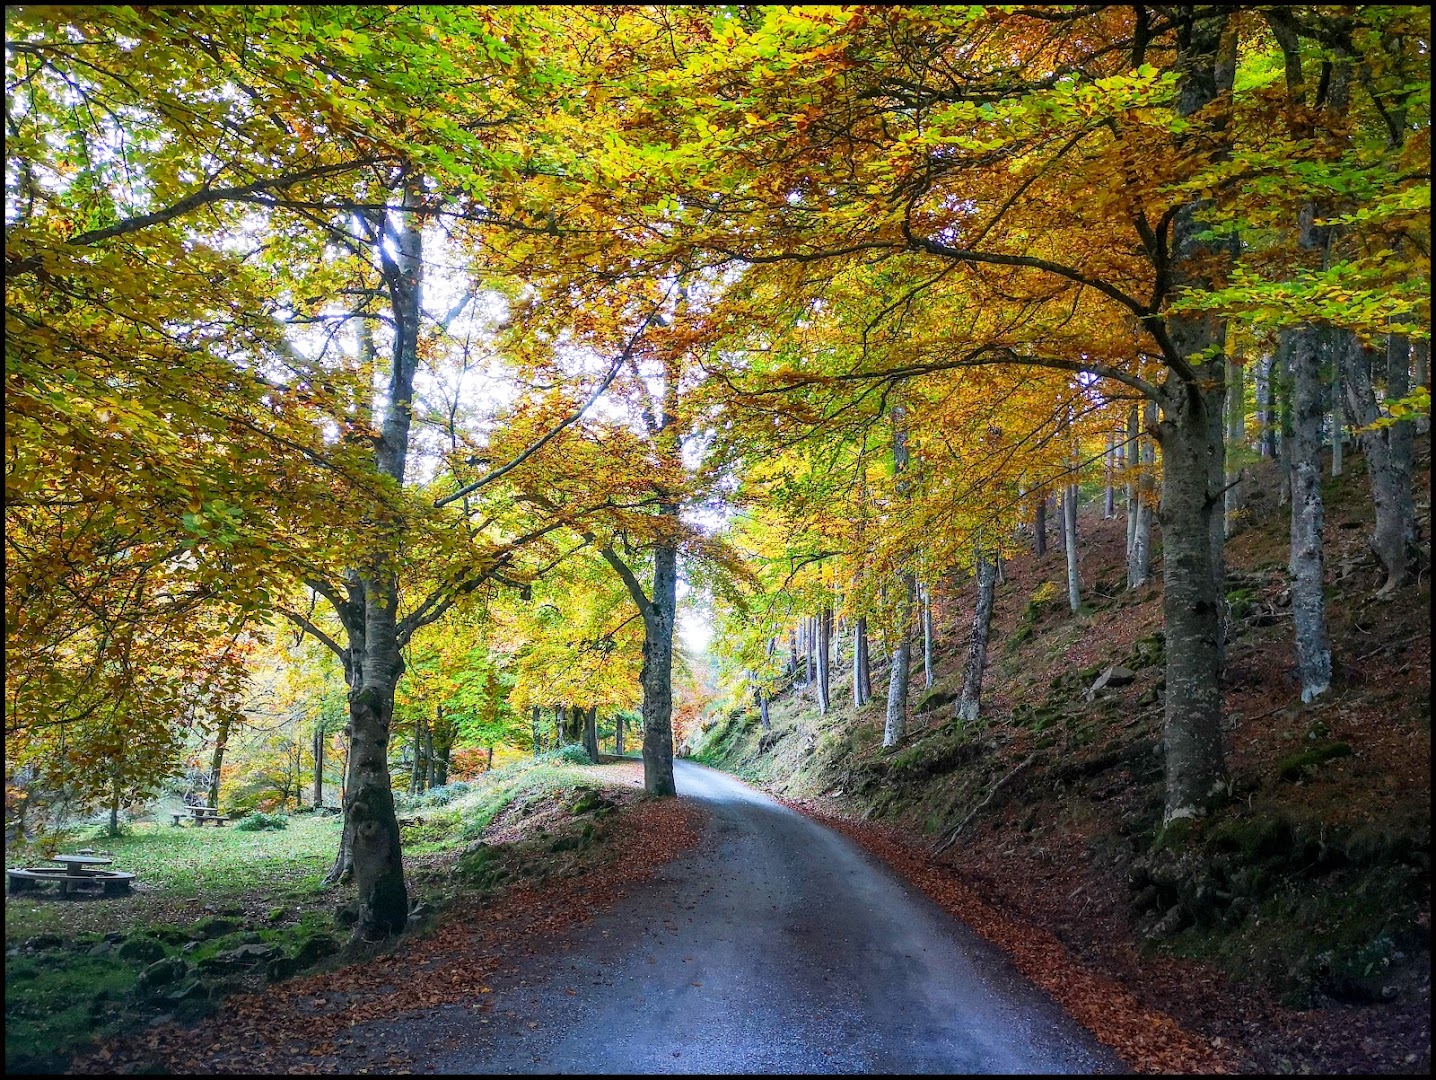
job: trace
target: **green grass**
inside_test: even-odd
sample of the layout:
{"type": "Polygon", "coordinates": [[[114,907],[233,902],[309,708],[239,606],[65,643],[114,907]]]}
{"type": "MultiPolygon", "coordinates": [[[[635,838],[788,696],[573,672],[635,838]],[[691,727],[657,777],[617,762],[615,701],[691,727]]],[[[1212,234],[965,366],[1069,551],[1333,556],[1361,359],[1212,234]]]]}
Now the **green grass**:
{"type": "MultiPolygon", "coordinates": [[[[298,814],[284,831],[248,831],[138,824],[124,837],[103,837],[92,828],[73,834],[61,850],[89,847],[113,852],[115,868],[135,872],[146,889],[127,898],[110,900],[19,899],[6,905],[6,946],[12,949],[42,934],[56,935],[62,943],[43,952],[23,951],[6,959],[6,1070],[30,1072],[63,1070],[71,1054],[94,1038],[140,1027],[161,1005],[138,1000],[130,991],[148,959],[130,947],[89,956],[107,930],[156,940],[170,956],[178,955],[190,931],[214,910],[237,928],[181,955],[193,965],[256,936],[290,958],[317,934],[342,940],[346,933],[334,924],[333,903],[343,897],[318,888],[337,850],[342,818],[298,814]]],[[[556,753],[494,771],[445,804],[417,808],[425,825],[404,830],[405,856],[451,853],[479,835],[505,807],[518,800],[535,800],[605,784],[603,769],[571,763],[571,755],[556,753]]],[[[11,852],[7,863],[39,862],[39,852],[11,852]]],[[[432,901],[439,899],[415,872],[412,887],[432,901]]],[[[551,837],[527,845],[547,853],[551,837]]]]}

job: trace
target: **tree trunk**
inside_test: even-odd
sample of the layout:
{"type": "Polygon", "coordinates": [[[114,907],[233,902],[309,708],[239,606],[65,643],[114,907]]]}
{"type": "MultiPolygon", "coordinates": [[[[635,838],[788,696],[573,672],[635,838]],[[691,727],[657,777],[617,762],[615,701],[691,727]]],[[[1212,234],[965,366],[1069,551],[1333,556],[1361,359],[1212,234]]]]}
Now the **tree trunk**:
{"type": "Polygon", "coordinates": [[[829,708],[829,700],[830,682],[829,678],[832,612],[830,608],[825,607],[816,619],[817,659],[817,696],[820,715],[826,715],[829,708]]]}
{"type": "Polygon", "coordinates": [[[615,717],[615,755],[621,757],[624,753],[624,715],[620,710],[615,717]]]}
{"type": "Polygon", "coordinates": [[[645,790],[649,795],[676,795],[673,766],[672,713],[672,666],[674,625],[676,610],[677,547],[669,542],[655,547],[653,593],[644,617],[645,635],[640,681],[643,693],[642,713],[644,722],[643,743],[645,790]]]}
{"type": "Polygon", "coordinates": [[[1159,426],[1163,455],[1163,483],[1161,518],[1164,541],[1164,595],[1166,690],[1164,725],[1166,821],[1201,816],[1224,794],[1226,775],[1221,729],[1221,694],[1218,676],[1221,596],[1211,566],[1210,521],[1218,512],[1208,487],[1207,458],[1212,431],[1203,410],[1205,394],[1177,385],[1162,406],[1166,416],[1159,426]]]}
{"type": "Polygon", "coordinates": [[[495,747],[491,744],[487,749],[487,754],[485,766],[485,773],[492,771],[495,747]]]}
{"type": "MultiPolygon", "coordinates": [[[[1368,478],[1375,510],[1375,528],[1369,544],[1380,560],[1387,576],[1380,592],[1387,593],[1409,584],[1416,561],[1418,538],[1412,492],[1412,437],[1410,421],[1404,420],[1383,429],[1364,431],[1360,436],[1366,459],[1368,478]]],[[[1346,395],[1352,418],[1359,427],[1367,427],[1379,418],[1371,371],[1372,354],[1351,335],[1344,332],[1339,350],[1347,370],[1346,395]]],[[[1388,347],[1387,397],[1392,398],[1406,396],[1408,344],[1394,336],[1388,347]]]]}
{"type": "Polygon", "coordinates": [[[931,594],[928,586],[920,584],[918,588],[919,592],[924,680],[924,689],[931,688],[935,681],[934,658],[934,637],[931,606],[931,594]]]}
{"type": "Polygon", "coordinates": [[[592,763],[597,765],[599,758],[597,728],[597,706],[590,705],[586,712],[584,728],[584,744],[592,763]]]}
{"type": "Polygon", "coordinates": [[[977,558],[976,575],[978,591],[967,660],[964,669],[963,684],[956,708],[957,721],[964,724],[974,722],[979,714],[982,683],[994,596],[995,568],[985,552],[979,551],[977,558]]]}
{"type": "Polygon", "coordinates": [[[1226,371],[1227,383],[1226,413],[1227,417],[1227,466],[1224,499],[1224,535],[1231,538],[1239,529],[1244,505],[1238,456],[1243,447],[1245,432],[1244,369],[1242,364],[1228,359],[1226,371]]]}
{"type": "Polygon", "coordinates": [[[1116,453],[1115,446],[1115,436],[1109,432],[1106,441],[1106,448],[1103,459],[1104,465],[1104,485],[1103,516],[1104,520],[1110,520],[1115,516],[1114,461],[1116,453]]]}
{"type": "Polygon", "coordinates": [[[430,767],[429,776],[429,784],[431,788],[445,785],[448,781],[448,772],[452,748],[457,732],[454,718],[445,714],[442,706],[436,706],[434,723],[430,727],[428,745],[430,767]]]}
{"type": "Polygon", "coordinates": [[[869,664],[866,616],[858,616],[854,622],[853,679],[853,693],[855,707],[863,707],[871,698],[872,694],[869,664]]]}
{"type": "Polygon", "coordinates": [[[1139,405],[1133,404],[1128,410],[1126,453],[1125,461],[1126,471],[1126,551],[1129,568],[1128,577],[1130,588],[1132,583],[1131,562],[1137,525],[1138,491],[1137,483],[1141,438],[1139,405]]]}
{"type": "Polygon", "coordinates": [[[1065,485],[1059,493],[1054,493],[1052,497],[1052,503],[1050,511],[1056,514],[1059,519],[1055,537],[1055,545],[1058,551],[1065,551],[1065,512],[1064,507],[1065,485]]]}
{"type": "Polygon", "coordinates": [[[1079,554],[1077,538],[1077,507],[1079,492],[1076,484],[1066,487],[1063,508],[1069,608],[1074,613],[1078,612],[1081,604],[1078,559],[1079,554]]]}
{"type": "MultiPolygon", "coordinates": [[[[353,874],[353,823],[347,812],[349,801],[348,793],[352,785],[352,773],[353,755],[349,748],[352,741],[352,724],[346,724],[343,733],[346,748],[340,797],[341,807],[345,809],[340,842],[335,861],[323,882],[326,886],[351,881],[353,874]]],[[[351,665],[346,664],[346,679],[351,665]]]]}
{"type": "Polygon", "coordinates": [[[1264,357],[1258,362],[1255,374],[1256,384],[1256,399],[1259,428],[1259,440],[1258,447],[1260,458],[1271,459],[1275,457],[1275,443],[1276,435],[1273,419],[1273,407],[1272,380],[1273,358],[1269,355],[1264,357]]]}
{"type": "MultiPolygon", "coordinates": [[[[323,807],[323,775],[325,740],[325,731],[322,723],[316,725],[313,734],[313,760],[314,764],[312,797],[314,808],[323,807]]],[[[218,806],[217,801],[211,805],[218,806]]]]}
{"type": "Polygon", "coordinates": [[[353,732],[351,748],[351,783],[347,794],[346,817],[352,824],[353,866],[359,897],[359,915],[355,933],[372,940],[401,932],[407,922],[408,898],[402,870],[401,848],[387,759],[396,685],[404,670],[396,637],[397,592],[393,576],[376,576],[365,582],[366,604],[365,650],[358,687],[350,694],[350,720],[353,732]]]}
{"type": "Polygon", "coordinates": [[[764,734],[771,730],[768,698],[762,687],[755,687],[754,691],[760,717],[760,729],[764,734]]]}
{"type": "Polygon", "coordinates": [[[531,720],[532,750],[535,757],[539,756],[542,751],[542,738],[540,725],[541,717],[541,707],[532,705],[530,712],[531,720]]]}
{"type": "Polygon", "coordinates": [[[811,685],[815,675],[815,644],[814,621],[811,616],[805,616],[803,622],[804,634],[805,684],[811,685]]]}
{"type": "Polygon", "coordinates": [[[897,641],[890,668],[883,747],[895,746],[902,738],[905,732],[912,641],[911,620],[916,588],[915,575],[903,574],[898,618],[899,624],[897,641]]]}
{"type": "Polygon", "coordinates": [[[789,632],[790,655],[788,672],[789,678],[796,679],[799,666],[799,647],[798,630],[795,628],[789,632]]]}
{"type": "Polygon", "coordinates": [[[411,774],[409,785],[409,794],[414,795],[421,792],[427,776],[424,754],[424,731],[425,723],[422,715],[417,715],[414,722],[414,729],[412,751],[411,774]]]}
{"type": "MultiPolygon", "coordinates": [[[[209,805],[218,808],[221,783],[222,765],[233,718],[232,714],[226,712],[220,719],[216,733],[216,742],[211,761],[209,793],[209,805]]],[[[316,778],[320,767],[316,764],[316,778]]],[[[320,781],[316,779],[316,791],[320,781]]]]}
{"type": "MultiPolygon", "coordinates": [[[[1142,468],[1137,487],[1136,510],[1133,520],[1132,538],[1128,558],[1128,587],[1133,590],[1147,583],[1151,570],[1151,524],[1153,512],[1155,449],[1151,438],[1140,438],[1134,445],[1139,451],[1142,468]]],[[[1148,403],[1146,407],[1146,423],[1149,429],[1154,428],[1157,422],[1155,403],[1148,403]]]]}
{"type": "Polygon", "coordinates": [[[115,837],[120,836],[119,827],[119,816],[121,801],[121,778],[120,767],[117,760],[112,771],[112,789],[109,813],[108,836],[115,837]]]}
{"type": "Polygon", "coordinates": [[[1037,557],[1045,556],[1047,549],[1047,497],[1045,491],[1038,491],[1035,506],[1034,531],[1034,552],[1037,557]]]}
{"type": "Polygon", "coordinates": [[[1324,593],[1324,559],[1322,537],[1324,510],[1321,489],[1321,427],[1323,416],[1323,362],[1330,356],[1332,333],[1309,323],[1281,333],[1293,376],[1293,485],[1291,502],[1290,581],[1298,669],[1303,703],[1311,701],[1330,687],[1331,661],[1326,625],[1324,593]]]}

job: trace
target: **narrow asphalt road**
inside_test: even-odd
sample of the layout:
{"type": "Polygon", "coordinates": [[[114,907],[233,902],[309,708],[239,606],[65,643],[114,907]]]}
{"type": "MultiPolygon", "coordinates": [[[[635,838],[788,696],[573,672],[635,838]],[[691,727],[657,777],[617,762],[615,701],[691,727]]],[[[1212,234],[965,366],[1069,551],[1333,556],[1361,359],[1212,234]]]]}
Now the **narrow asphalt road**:
{"type": "Polygon", "coordinates": [[[492,980],[495,1008],[487,1014],[450,1006],[401,1021],[416,1071],[451,1073],[798,1072],[1057,1073],[1126,1071],[1118,1060],[1008,965],[1000,954],[851,842],[723,773],[687,762],[676,763],[679,793],[702,803],[712,818],[703,842],[607,911],[567,935],[545,955],[526,959],[519,972],[492,980]]]}

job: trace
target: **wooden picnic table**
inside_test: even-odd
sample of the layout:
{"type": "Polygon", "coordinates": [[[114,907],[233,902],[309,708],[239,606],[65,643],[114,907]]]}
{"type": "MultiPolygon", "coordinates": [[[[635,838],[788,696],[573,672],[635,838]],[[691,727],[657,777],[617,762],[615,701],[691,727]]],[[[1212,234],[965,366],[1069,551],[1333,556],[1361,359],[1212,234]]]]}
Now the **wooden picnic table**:
{"type": "MultiPolygon", "coordinates": [[[[220,813],[218,807],[202,806],[191,806],[184,808],[190,815],[195,826],[200,826],[207,822],[211,822],[218,826],[224,826],[228,820],[228,815],[220,813]]],[[[176,815],[176,824],[180,816],[176,815]]]]}
{"type": "Polygon", "coordinates": [[[46,860],[61,865],[46,867],[7,868],[8,893],[13,894],[35,889],[47,882],[60,885],[61,896],[70,897],[78,887],[99,885],[101,895],[114,896],[127,894],[135,877],[134,873],[101,869],[113,862],[112,857],[90,853],[55,855],[46,860]]]}
{"type": "Polygon", "coordinates": [[[90,854],[66,854],[51,857],[47,861],[61,864],[67,872],[81,877],[87,869],[111,864],[114,860],[110,857],[90,854]]]}

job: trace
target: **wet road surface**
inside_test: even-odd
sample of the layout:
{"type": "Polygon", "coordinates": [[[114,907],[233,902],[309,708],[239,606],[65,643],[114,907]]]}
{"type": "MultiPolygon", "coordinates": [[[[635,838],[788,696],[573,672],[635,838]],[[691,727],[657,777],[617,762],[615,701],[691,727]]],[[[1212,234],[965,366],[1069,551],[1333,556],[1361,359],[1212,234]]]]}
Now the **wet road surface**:
{"type": "Polygon", "coordinates": [[[711,817],[703,841],[609,909],[570,933],[545,955],[525,958],[518,973],[492,979],[494,1009],[485,1014],[452,1005],[401,1021],[416,1071],[451,1073],[799,1072],[1058,1073],[1126,1071],[1114,1056],[1008,965],[1002,955],[848,840],[723,773],[681,760],[675,764],[679,795],[699,801],[711,817]]]}

